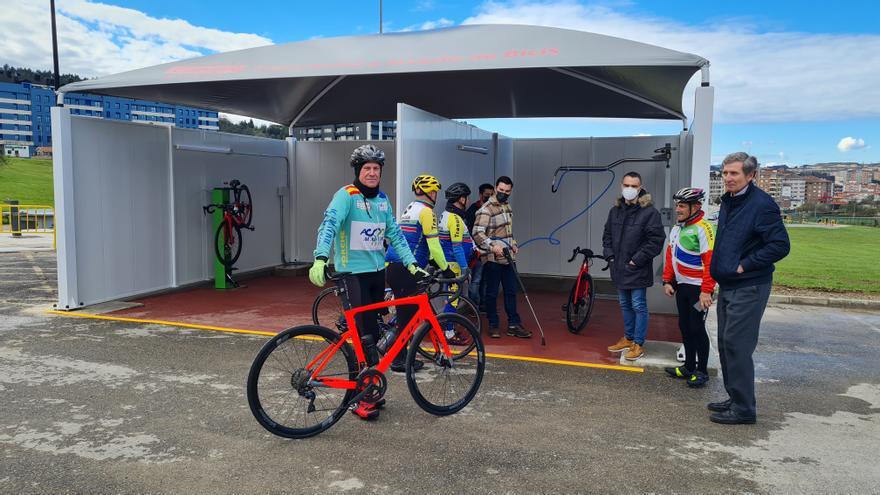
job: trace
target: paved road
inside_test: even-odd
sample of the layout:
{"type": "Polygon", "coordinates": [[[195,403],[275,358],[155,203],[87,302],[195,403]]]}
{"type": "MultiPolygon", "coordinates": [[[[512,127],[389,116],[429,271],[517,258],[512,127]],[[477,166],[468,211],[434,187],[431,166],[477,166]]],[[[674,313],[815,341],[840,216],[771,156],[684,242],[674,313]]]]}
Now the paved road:
{"type": "Polygon", "coordinates": [[[708,423],[705,402],[721,396],[719,379],[703,390],[692,390],[664,376],[494,360],[489,361],[483,387],[471,406],[458,415],[439,419],[422,412],[408,396],[402,376],[391,377],[388,408],[377,422],[367,424],[349,415],[323,435],[304,441],[283,440],[265,433],[251,417],[243,393],[249,363],[265,339],[241,335],[44,315],[53,298],[53,253],[0,253],[0,493],[41,492],[288,492],[295,493],[362,492],[396,493],[665,492],[877,492],[880,481],[875,459],[880,443],[880,373],[876,361],[880,345],[880,314],[781,305],[767,310],[758,353],[759,423],[753,426],[725,427],[708,423]]]}

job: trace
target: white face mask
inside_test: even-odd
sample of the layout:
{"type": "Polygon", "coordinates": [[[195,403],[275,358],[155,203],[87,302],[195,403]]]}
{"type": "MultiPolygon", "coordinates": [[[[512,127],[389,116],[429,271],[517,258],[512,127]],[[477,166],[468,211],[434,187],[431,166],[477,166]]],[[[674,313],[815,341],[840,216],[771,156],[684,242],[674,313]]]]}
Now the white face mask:
{"type": "Polygon", "coordinates": [[[640,188],[624,187],[622,189],[622,195],[626,201],[630,201],[634,200],[638,196],[640,188]]]}

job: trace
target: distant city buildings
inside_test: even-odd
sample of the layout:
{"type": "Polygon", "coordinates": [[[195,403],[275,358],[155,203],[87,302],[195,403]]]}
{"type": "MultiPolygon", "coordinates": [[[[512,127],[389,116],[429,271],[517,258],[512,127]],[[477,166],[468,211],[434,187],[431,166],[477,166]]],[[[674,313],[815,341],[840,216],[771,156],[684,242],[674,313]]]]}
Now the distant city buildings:
{"type": "Polygon", "coordinates": [[[396,121],[373,121],[371,122],[348,123],[306,127],[294,127],[294,137],[299,141],[328,141],[351,140],[394,140],[396,136],[396,121]]]}
{"type": "MultiPolygon", "coordinates": [[[[50,152],[52,141],[50,110],[56,103],[56,93],[49,87],[25,82],[21,83],[0,83],[0,143],[3,147],[5,154],[13,156],[30,156],[50,152]]],[[[66,93],[64,97],[64,106],[70,110],[72,115],[84,116],[101,119],[130,121],[139,123],[208,130],[219,130],[219,117],[217,112],[201,109],[140,100],[78,93],[66,93]]]]}
{"type": "MultiPolygon", "coordinates": [[[[855,201],[872,200],[880,200],[880,164],[834,163],[808,165],[796,168],[785,166],[760,168],[756,181],[759,187],[771,195],[782,209],[795,209],[807,204],[823,203],[828,204],[844,204],[855,201]]],[[[719,166],[713,166],[710,172],[710,184],[709,193],[710,203],[717,203],[725,192],[719,166]]]]}

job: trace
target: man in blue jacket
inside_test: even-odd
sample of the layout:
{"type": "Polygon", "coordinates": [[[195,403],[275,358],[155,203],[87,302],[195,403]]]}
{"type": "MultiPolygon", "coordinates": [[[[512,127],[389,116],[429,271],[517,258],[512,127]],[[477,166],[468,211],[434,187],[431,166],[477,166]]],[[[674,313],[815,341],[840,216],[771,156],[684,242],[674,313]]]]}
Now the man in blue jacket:
{"type": "Polygon", "coordinates": [[[757,158],[738,151],[727,156],[722,163],[722,176],[726,191],[722,199],[710,272],[720,287],[717,307],[718,325],[718,346],[725,388],[729,397],[726,401],[709,403],[707,407],[714,413],[709,417],[712,422],[723,424],[753,424],[756,420],[756,408],[753,355],[758,339],[760,322],[770,295],[774,264],[789,254],[790,242],[777,205],[771,197],[753,182],[758,166],[757,158]]]}

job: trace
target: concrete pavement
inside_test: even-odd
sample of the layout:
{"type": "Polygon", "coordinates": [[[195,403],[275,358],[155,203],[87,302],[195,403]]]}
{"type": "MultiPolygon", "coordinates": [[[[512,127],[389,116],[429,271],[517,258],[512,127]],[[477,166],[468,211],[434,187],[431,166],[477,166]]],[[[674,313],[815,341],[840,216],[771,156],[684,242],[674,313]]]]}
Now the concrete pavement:
{"type": "Polygon", "coordinates": [[[420,410],[408,395],[403,376],[391,376],[388,408],[376,422],[366,423],[348,415],[323,435],[302,442],[275,438],[260,428],[248,410],[243,388],[249,365],[265,337],[44,315],[54,296],[54,254],[37,252],[0,254],[0,479],[0,492],[193,492],[385,493],[678,492],[875,492],[880,484],[875,458],[880,442],[880,376],[875,358],[880,348],[880,314],[862,311],[777,305],[767,309],[756,359],[759,421],[755,426],[726,427],[709,423],[705,402],[722,397],[721,380],[714,378],[707,389],[694,390],[659,373],[631,373],[489,359],[484,385],[470,406],[457,415],[438,419],[420,410]]]}

